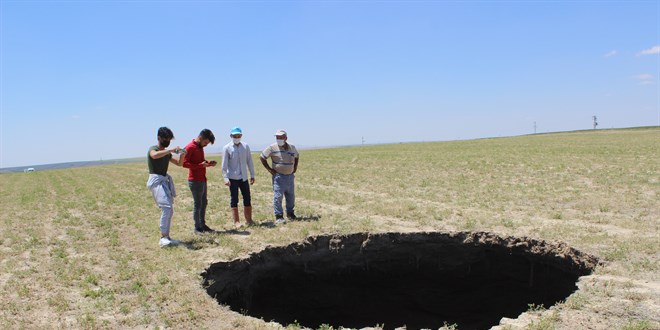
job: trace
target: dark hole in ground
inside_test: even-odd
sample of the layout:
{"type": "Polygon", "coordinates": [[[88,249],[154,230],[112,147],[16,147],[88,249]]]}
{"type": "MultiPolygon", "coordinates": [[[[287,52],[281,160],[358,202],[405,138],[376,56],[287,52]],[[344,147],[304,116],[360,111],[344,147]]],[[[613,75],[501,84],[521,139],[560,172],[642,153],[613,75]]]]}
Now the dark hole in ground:
{"type": "Polygon", "coordinates": [[[296,323],[306,327],[317,328],[323,324],[339,327],[359,328],[379,325],[389,329],[405,325],[409,329],[427,328],[436,329],[446,324],[456,324],[459,329],[484,329],[498,324],[502,317],[516,318],[532,304],[548,307],[563,300],[576,290],[576,282],[579,276],[590,274],[598,262],[596,258],[559,243],[552,243],[525,238],[501,237],[488,233],[402,233],[334,235],[311,237],[302,242],[283,247],[270,247],[245,259],[215,263],[202,274],[207,293],[236,312],[286,325],[296,323]]]}

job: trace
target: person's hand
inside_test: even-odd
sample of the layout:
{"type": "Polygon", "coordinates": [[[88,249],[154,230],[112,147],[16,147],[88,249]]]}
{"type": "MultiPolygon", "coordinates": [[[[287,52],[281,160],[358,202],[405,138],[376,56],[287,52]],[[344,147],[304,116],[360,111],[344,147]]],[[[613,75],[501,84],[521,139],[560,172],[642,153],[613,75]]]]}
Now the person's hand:
{"type": "Polygon", "coordinates": [[[217,162],[213,160],[209,162],[209,166],[213,166],[212,167],[217,165],[217,162]]]}
{"type": "Polygon", "coordinates": [[[181,148],[178,146],[175,147],[170,149],[169,148],[170,153],[174,153],[179,154],[181,152],[181,148]]]}
{"type": "Polygon", "coordinates": [[[224,183],[224,185],[229,186],[231,185],[230,181],[228,181],[224,183]]]}
{"type": "Polygon", "coordinates": [[[255,180],[255,178],[250,178],[250,183],[251,185],[254,184],[255,180]]]}
{"type": "Polygon", "coordinates": [[[274,169],[270,168],[267,170],[271,173],[270,174],[274,176],[276,173],[276,171],[274,169]]]}

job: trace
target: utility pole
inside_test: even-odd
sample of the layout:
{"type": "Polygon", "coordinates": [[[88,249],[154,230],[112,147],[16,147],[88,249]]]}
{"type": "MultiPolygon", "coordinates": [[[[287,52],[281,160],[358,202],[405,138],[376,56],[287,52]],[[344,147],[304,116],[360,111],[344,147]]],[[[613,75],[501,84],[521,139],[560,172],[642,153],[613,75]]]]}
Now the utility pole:
{"type": "Polygon", "coordinates": [[[593,119],[593,129],[595,130],[597,127],[598,125],[597,118],[594,114],[593,119]]]}
{"type": "Polygon", "coordinates": [[[537,125],[535,120],[534,122],[534,134],[538,133],[537,132],[537,125]]]}
{"type": "Polygon", "coordinates": [[[362,146],[364,146],[365,141],[363,135],[362,138],[362,146]]]}

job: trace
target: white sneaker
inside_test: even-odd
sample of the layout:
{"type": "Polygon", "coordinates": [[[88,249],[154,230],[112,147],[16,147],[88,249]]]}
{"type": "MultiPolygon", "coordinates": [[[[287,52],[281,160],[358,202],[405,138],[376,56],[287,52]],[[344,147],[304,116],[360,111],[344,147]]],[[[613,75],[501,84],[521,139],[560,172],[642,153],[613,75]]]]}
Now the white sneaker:
{"type": "Polygon", "coordinates": [[[275,222],[277,224],[285,224],[286,222],[286,220],[282,218],[278,218],[275,222]]]}
{"type": "Polygon", "coordinates": [[[167,237],[161,237],[159,243],[159,244],[161,248],[170,246],[171,242],[171,240],[167,237]]]}
{"type": "Polygon", "coordinates": [[[182,242],[178,240],[174,240],[168,237],[161,237],[159,244],[161,248],[166,247],[178,245],[182,242]]]}

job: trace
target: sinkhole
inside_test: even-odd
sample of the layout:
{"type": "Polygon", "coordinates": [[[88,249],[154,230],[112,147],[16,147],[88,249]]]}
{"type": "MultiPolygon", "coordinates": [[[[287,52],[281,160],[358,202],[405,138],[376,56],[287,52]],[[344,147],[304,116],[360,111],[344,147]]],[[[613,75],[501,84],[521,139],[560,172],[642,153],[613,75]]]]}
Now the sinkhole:
{"type": "Polygon", "coordinates": [[[517,237],[503,237],[483,232],[424,233],[400,233],[328,235],[310,237],[303,241],[280,247],[268,247],[243,259],[214,263],[202,273],[204,287],[208,294],[234,311],[284,325],[295,324],[315,329],[324,324],[339,327],[359,328],[378,326],[388,329],[404,326],[408,329],[436,329],[446,324],[456,324],[459,329],[486,329],[498,324],[502,317],[514,318],[529,309],[529,305],[549,307],[565,299],[577,289],[576,284],[579,277],[590,274],[598,263],[597,258],[574,249],[564,244],[517,237]]]}

